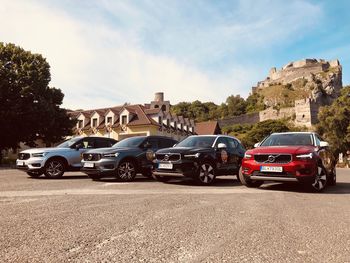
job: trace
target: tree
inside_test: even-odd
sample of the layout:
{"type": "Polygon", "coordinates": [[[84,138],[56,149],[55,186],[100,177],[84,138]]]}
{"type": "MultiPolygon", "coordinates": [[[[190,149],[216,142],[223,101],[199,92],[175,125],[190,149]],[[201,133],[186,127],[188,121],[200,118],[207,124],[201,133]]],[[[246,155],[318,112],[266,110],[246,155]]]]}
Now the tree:
{"type": "Polygon", "coordinates": [[[226,103],[228,108],[228,114],[230,117],[233,116],[238,116],[243,114],[246,113],[246,103],[243,97],[242,99],[239,95],[234,96],[233,94],[226,99],[226,103]]]}
{"type": "Polygon", "coordinates": [[[60,108],[64,96],[60,89],[52,88],[48,86],[51,79],[50,72],[50,66],[40,54],[33,54],[13,44],[5,44],[0,42],[0,139],[0,151],[6,149],[13,148],[17,148],[19,143],[23,142],[30,146],[34,146],[37,139],[42,139],[47,144],[56,142],[63,139],[63,137],[71,134],[71,130],[75,122],[69,119],[66,110],[60,108]]]}
{"type": "Polygon", "coordinates": [[[341,95],[329,106],[322,107],[319,112],[318,116],[319,122],[317,126],[317,131],[325,140],[329,142],[332,151],[337,161],[338,159],[339,153],[346,153],[346,151],[350,149],[350,86],[347,86],[341,89],[341,95]]]}

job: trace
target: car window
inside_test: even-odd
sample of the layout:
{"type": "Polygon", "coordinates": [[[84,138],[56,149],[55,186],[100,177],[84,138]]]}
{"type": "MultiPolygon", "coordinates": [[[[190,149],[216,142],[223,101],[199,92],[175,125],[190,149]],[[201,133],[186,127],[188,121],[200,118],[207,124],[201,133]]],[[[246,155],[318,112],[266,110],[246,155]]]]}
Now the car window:
{"type": "Polygon", "coordinates": [[[112,146],[113,144],[111,140],[107,139],[99,138],[100,139],[96,139],[96,143],[95,148],[107,148],[112,146]]]}
{"type": "Polygon", "coordinates": [[[226,147],[230,146],[228,144],[228,140],[227,142],[226,137],[219,137],[216,142],[215,145],[215,147],[218,147],[219,144],[222,143],[226,145],[226,147]]]}
{"type": "Polygon", "coordinates": [[[315,135],[315,142],[317,146],[320,146],[321,139],[320,138],[318,135],[315,135]]]}
{"type": "Polygon", "coordinates": [[[158,143],[159,139],[157,138],[149,138],[144,142],[147,143],[147,142],[151,144],[151,147],[149,147],[153,149],[157,149],[159,148],[158,143]]]}
{"type": "Polygon", "coordinates": [[[167,138],[160,138],[159,141],[159,147],[162,148],[167,148],[171,147],[176,143],[172,140],[167,138]]]}
{"type": "Polygon", "coordinates": [[[228,148],[234,149],[237,148],[238,144],[239,143],[235,140],[230,138],[226,138],[228,142],[228,146],[227,144],[228,148]]]}
{"type": "Polygon", "coordinates": [[[78,143],[81,147],[82,148],[86,149],[91,148],[95,148],[95,139],[90,137],[85,137],[87,138],[84,138],[78,143]]]}

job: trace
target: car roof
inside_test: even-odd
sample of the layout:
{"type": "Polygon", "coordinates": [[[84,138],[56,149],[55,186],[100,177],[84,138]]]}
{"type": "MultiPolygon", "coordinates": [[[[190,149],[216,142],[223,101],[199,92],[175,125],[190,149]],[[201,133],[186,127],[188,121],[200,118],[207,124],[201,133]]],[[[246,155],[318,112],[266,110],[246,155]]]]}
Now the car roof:
{"type": "Polygon", "coordinates": [[[271,133],[274,134],[311,134],[309,135],[314,134],[315,134],[315,132],[281,132],[277,133],[271,133]]]}
{"type": "Polygon", "coordinates": [[[241,141],[237,138],[233,136],[227,135],[220,134],[216,135],[192,135],[188,137],[225,137],[232,138],[240,142],[241,141]]]}

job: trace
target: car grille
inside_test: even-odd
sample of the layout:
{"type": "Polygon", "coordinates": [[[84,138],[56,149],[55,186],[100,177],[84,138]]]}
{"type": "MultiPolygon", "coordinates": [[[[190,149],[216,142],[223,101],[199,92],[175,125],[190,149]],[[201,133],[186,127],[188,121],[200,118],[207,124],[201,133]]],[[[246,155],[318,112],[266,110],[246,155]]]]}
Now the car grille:
{"type": "Polygon", "coordinates": [[[291,162],[292,158],[291,155],[287,154],[257,154],[259,155],[254,155],[254,158],[256,162],[261,163],[287,163],[291,162]]]}
{"type": "Polygon", "coordinates": [[[83,156],[83,160],[86,161],[97,161],[101,159],[101,154],[91,153],[84,153],[83,156]]]}
{"type": "Polygon", "coordinates": [[[163,154],[156,154],[156,159],[159,161],[179,161],[181,159],[181,155],[178,153],[163,153],[165,154],[161,153],[163,154]]]}
{"type": "Polygon", "coordinates": [[[28,153],[20,153],[18,157],[19,160],[26,160],[30,158],[30,154],[28,153]]]}

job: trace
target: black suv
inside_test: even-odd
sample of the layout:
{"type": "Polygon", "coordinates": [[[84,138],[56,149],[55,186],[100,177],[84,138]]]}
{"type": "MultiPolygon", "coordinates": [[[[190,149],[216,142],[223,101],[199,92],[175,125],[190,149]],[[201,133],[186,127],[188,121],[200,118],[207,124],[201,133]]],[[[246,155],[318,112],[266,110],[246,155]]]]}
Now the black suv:
{"type": "Polygon", "coordinates": [[[89,151],[83,154],[82,167],[82,171],[94,180],[98,180],[103,177],[114,177],[122,181],[132,181],[135,177],[137,173],[141,173],[147,177],[151,177],[152,173],[154,154],[158,149],[170,147],[178,142],[171,138],[162,136],[138,136],[125,139],[117,143],[110,148],[103,148],[89,151]]]}
{"type": "Polygon", "coordinates": [[[172,177],[190,177],[202,184],[210,184],[214,181],[216,176],[223,175],[238,175],[242,159],[244,156],[245,150],[239,140],[233,137],[221,135],[210,135],[206,136],[191,136],[182,141],[174,147],[160,150],[156,152],[156,161],[155,170],[153,173],[154,178],[160,181],[165,181],[172,177]]]}

